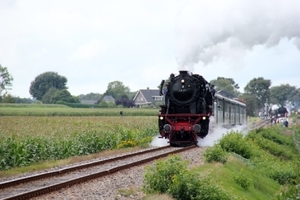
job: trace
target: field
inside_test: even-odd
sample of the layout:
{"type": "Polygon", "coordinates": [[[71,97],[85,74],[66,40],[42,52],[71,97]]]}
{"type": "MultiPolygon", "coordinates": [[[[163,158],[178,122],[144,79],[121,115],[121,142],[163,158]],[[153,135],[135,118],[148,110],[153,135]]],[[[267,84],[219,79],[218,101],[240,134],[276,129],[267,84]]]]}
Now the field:
{"type": "Polygon", "coordinates": [[[159,109],[151,109],[129,108],[72,108],[64,105],[52,104],[47,105],[33,104],[0,104],[0,116],[118,116],[121,110],[123,110],[124,115],[129,116],[157,116],[159,109]]]}
{"type": "Polygon", "coordinates": [[[158,135],[156,114],[159,110],[151,109],[123,109],[124,116],[119,116],[120,109],[93,109],[71,108],[63,106],[42,106],[14,106],[0,107],[0,170],[6,170],[15,167],[25,166],[48,160],[56,160],[76,156],[87,155],[109,149],[118,149],[126,147],[147,146],[152,140],[154,136],[158,135]]]}

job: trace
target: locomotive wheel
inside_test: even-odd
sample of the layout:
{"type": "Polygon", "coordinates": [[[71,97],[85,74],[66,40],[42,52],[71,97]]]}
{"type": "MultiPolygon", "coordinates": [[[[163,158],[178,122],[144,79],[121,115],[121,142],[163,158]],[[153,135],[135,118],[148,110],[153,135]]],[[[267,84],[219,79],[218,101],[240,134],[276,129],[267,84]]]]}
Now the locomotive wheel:
{"type": "Polygon", "coordinates": [[[179,146],[175,143],[170,142],[170,146],[174,147],[178,147],[179,146]]]}

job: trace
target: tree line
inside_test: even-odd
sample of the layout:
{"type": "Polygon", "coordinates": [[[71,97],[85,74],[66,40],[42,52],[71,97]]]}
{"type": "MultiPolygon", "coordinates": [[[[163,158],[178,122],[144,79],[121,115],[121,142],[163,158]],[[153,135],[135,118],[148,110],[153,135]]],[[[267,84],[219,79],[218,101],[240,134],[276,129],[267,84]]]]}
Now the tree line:
{"type": "Polygon", "coordinates": [[[294,107],[300,106],[300,88],[295,87],[288,84],[282,84],[278,86],[271,86],[271,80],[265,79],[262,77],[254,78],[248,82],[244,89],[244,93],[239,92],[239,85],[231,78],[218,77],[217,79],[210,81],[211,84],[215,85],[216,90],[223,90],[232,94],[238,98],[246,101],[247,105],[247,116],[256,116],[256,110],[264,107],[265,103],[270,104],[276,104],[285,105],[288,101],[296,106],[294,107]]]}
{"type": "MultiPolygon", "coordinates": [[[[133,98],[136,92],[131,92],[129,87],[125,86],[121,81],[114,81],[109,83],[106,91],[102,94],[96,93],[84,94],[77,96],[72,95],[68,90],[67,83],[67,78],[58,74],[57,72],[44,72],[36,77],[31,83],[29,90],[32,97],[38,102],[48,104],[64,103],[78,104],[83,100],[95,100],[95,104],[100,105],[103,107],[111,107],[118,106],[129,107],[133,106],[133,98]],[[115,100],[114,105],[104,102],[103,99],[106,95],[112,96],[115,100]]],[[[271,80],[262,77],[254,78],[248,82],[248,83],[244,88],[244,93],[239,92],[240,86],[231,78],[217,77],[217,79],[211,80],[210,83],[215,86],[216,91],[223,90],[247,102],[247,116],[256,116],[255,110],[264,107],[265,103],[272,104],[284,104],[288,101],[294,103],[295,106],[300,105],[300,88],[286,84],[282,84],[279,86],[271,86],[271,80]]],[[[0,102],[7,103],[32,103],[33,100],[11,96],[8,91],[12,86],[13,77],[8,71],[7,67],[2,67],[0,64],[0,102]]]]}
{"type": "Polygon", "coordinates": [[[16,97],[14,97],[7,92],[11,89],[13,79],[12,75],[8,71],[7,67],[2,67],[0,64],[0,102],[5,103],[34,103],[33,102],[48,104],[67,103],[68,105],[73,104],[80,104],[82,100],[95,100],[95,104],[100,105],[100,107],[116,107],[114,106],[133,107],[133,98],[136,92],[131,92],[129,87],[123,85],[123,83],[119,81],[110,82],[104,94],[92,93],[84,95],[84,94],[77,96],[72,95],[68,90],[67,83],[67,78],[58,74],[57,72],[45,72],[39,75],[32,81],[30,85],[29,92],[34,99],[35,100],[16,97]],[[110,102],[108,103],[102,100],[107,95],[112,96],[115,100],[115,102],[110,102]]]}

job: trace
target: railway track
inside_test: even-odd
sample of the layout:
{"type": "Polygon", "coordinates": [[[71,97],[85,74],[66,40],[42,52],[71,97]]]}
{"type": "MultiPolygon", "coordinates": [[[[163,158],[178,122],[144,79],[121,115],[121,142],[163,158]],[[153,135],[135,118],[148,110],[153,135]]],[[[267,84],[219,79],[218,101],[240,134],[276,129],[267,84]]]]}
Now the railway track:
{"type": "Polygon", "coordinates": [[[176,148],[168,146],[163,147],[145,150],[131,153],[132,154],[121,155],[111,158],[95,161],[88,163],[77,165],[39,174],[2,182],[0,182],[0,199],[6,200],[11,199],[27,199],[39,196],[66,187],[111,174],[128,168],[146,163],[166,156],[195,148],[198,146],[192,146],[184,148],[176,148]]]}
{"type": "Polygon", "coordinates": [[[261,128],[270,124],[270,120],[262,120],[252,125],[248,128],[249,130],[250,131],[256,129],[261,128]]]}

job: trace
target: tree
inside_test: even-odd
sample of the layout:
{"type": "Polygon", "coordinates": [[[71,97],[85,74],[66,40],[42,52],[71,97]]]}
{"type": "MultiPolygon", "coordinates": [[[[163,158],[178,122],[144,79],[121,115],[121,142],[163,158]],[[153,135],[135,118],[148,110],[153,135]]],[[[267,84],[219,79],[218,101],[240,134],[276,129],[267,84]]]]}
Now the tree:
{"type": "Polygon", "coordinates": [[[7,67],[2,67],[0,64],[0,96],[1,96],[3,91],[6,91],[10,89],[9,87],[12,86],[13,77],[12,76],[8,71],[7,67]]]}
{"type": "Polygon", "coordinates": [[[295,96],[296,97],[299,96],[299,92],[295,86],[291,86],[288,84],[280,84],[282,85],[278,86],[271,87],[270,91],[270,95],[273,102],[271,103],[277,103],[282,105],[288,100],[292,101],[293,99],[296,100],[295,96]]]}
{"type": "Polygon", "coordinates": [[[79,99],[80,100],[98,100],[100,99],[102,95],[98,93],[94,93],[92,92],[90,93],[85,95],[83,94],[79,94],[81,95],[77,96],[79,99]]]}
{"type": "Polygon", "coordinates": [[[57,90],[67,89],[66,84],[67,82],[67,78],[63,76],[58,75],[58,73],[54,72],[46,72],[37,76],[34,81],[31,82],[30,90],[29,91],[32,96],[38,100],[42,100],[43,97],[49,89],[53,87],[54,88],[59,89],[57,90]]]}
{"type": "Polygon", "coordinates": [[[243,93],[245,94],[242,94],[239,98],[244,100],[246,103],[246,112],[247,116],[254,116],[256,115],[256,111],[258,106],[257,107],[257,102],[255,96],[253,95],[247,94],[243,93]]]}
{"type": "Polygon", "coordinates": [[[122,96],[127,94],[131,92],[130,91],[129,87],[123,85],[123,83],[119,81],[114,81],[109,83],[106,91],[103,95],[103,97],[106,95],[110,95],[116,99],[121,99],[122,96]]]}
{"type": "Polygon", "coordinates": [[[54,102],[51,102],[51,98],[56,94],[56,92],[60,91],[59,90],[53,87],[49,88],[51,89],[47,89],[49,90],[44,94],[42,98],[42,102],[45,104],[50,104],[54,102]]]}
{"type": "Polygon", "coordinates": [[[123,96],[119,99],[118,99],[115,101],[116,105],[122,105],[124,107],[133,107],[134,103],[134,102],[133,100],[129,100],[128,96],[126,95],[121,95],[123,96]]]}
{"type": "Polygon", "coordinates": [[[25,98],[15,97],[16,103],[23,104],[30,104],[34,102],[33,99],[27,98],[25,98]]]}
{"type": "Polygon", "coordinates": [[[297,88],[295,91],[294,90],[290,96],[291,100],[290,98],[291,102],[295,102],[300,103],[300,88],[297,88]]]}
{"type": "Polygon", "coordinates": [[[257,78],[255,78],[251,80],[250,81],[245,87],[244,90],[245,93],[250,95],[254,95],[257,100],[257,104],[259,108],[263,107],[266,102],[269,101],[270,97],[270,90],[269,88],[271,84],[271,81],[263,78],[261,77],[257,78]]]}
{"type": "Polygon", "coordinates": [[[211,84],[215,86],[216,91],[221,90],[225,91],[232,94],[236,96],[239,96],[240,94],[239,90],[238,92],[239,87],[237,83],[231,78],[217,77],[219,78],[210,81],[211,84]]]}
{"type": "Polygon", "coordinates": [[[62,89],[64,90],[58,90],[51,98],[50,102],[53,103],[57,103],[59,101],[70,103],[80,103],[79,99],[71,95],[69,91],[66,89],[62,89]]]}
{"type": "Polygon", "coordinates": [[[16,103],[16,100],[12,95],[8,94],[9,95],[4,95],[2,99],[2,103],[16,103]]]}

